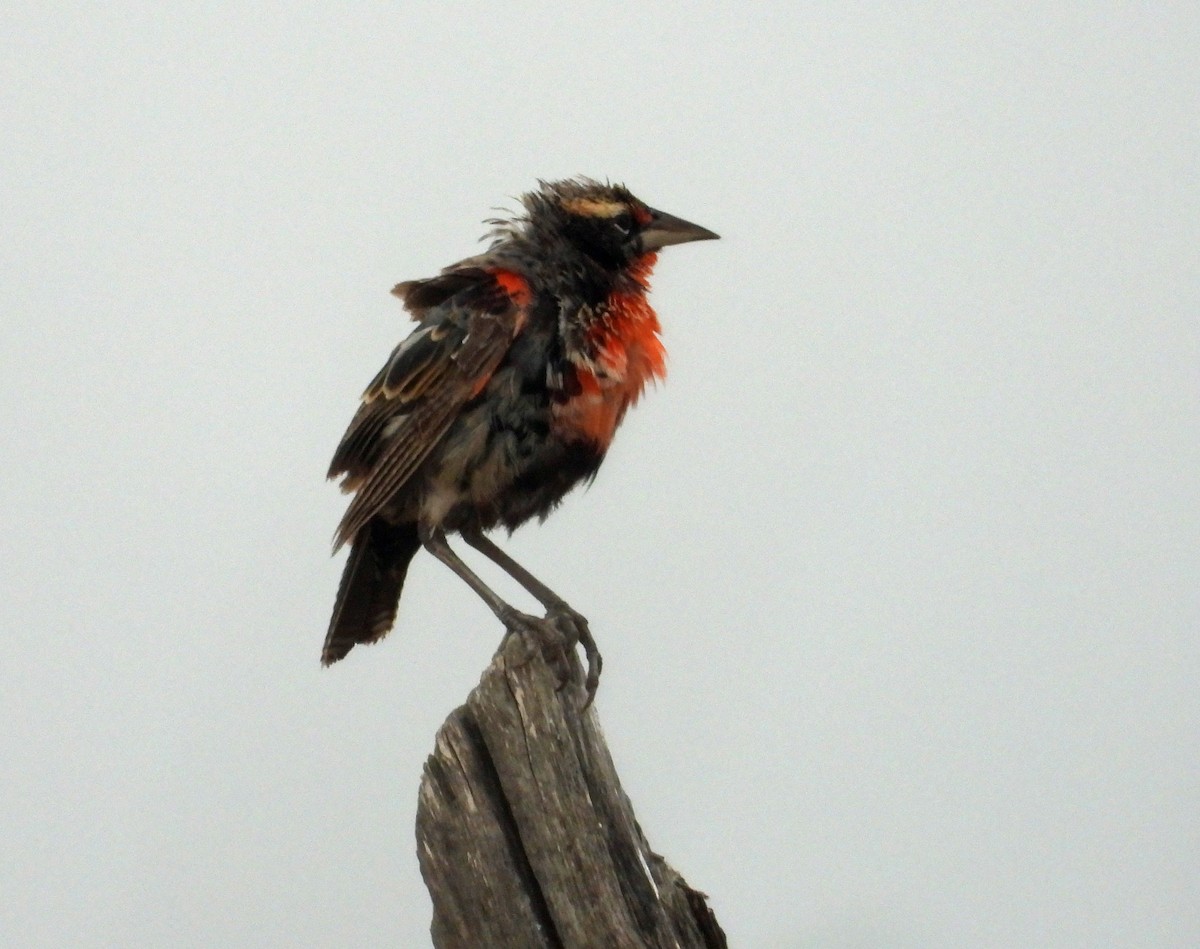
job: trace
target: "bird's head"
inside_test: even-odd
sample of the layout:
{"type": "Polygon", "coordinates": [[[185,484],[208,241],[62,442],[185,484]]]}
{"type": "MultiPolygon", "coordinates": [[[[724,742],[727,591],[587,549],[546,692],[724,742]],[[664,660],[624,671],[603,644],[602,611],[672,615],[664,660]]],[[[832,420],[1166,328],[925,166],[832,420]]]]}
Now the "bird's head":
{"type": "Polygon", "coordinates": [[[552,236],[562,240],[606,269],[619,270],[641,257],[656,252],[666,246],[700,240],[718,239],[718,235],[705,228],[648,206],[623,186],[607,184],[583,178],[553,182],[542,182],[540,190],[526,195],[522,200],[527,212],[526,227],[530,236],[552,236]]]}

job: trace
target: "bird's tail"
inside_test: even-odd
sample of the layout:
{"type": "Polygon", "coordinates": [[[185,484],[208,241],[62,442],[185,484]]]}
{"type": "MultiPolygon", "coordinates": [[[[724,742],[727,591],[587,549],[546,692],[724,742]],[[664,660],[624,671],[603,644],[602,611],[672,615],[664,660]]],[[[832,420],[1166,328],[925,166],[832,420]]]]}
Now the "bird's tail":
{"type": "Polygon", "coordinates": [[[421,547],[416,524],[391,525],[377,517],[360,529],[354,538],[339,588],[321,658],[322,664],[327,666],[344,657],[355,644],[376,642],[390,630],[396,617],[398,602],[411,559],[421,547]]]}

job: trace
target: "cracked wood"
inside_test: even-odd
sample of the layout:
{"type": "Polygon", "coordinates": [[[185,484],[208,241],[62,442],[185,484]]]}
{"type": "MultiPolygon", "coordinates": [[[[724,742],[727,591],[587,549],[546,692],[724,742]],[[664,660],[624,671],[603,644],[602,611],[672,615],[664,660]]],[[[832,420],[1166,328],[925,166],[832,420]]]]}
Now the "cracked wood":
{"type": "Polygon", "coordinates": [[[417,820],[418,858],[435,909],[431,931],[436,949],[525,949],[613,949],[719,949],[726,940],[702,893],[694,890],[648,845],[619,782],[593,707],[581,714],[582,690],[574,683],[557,692],[555,675],[539,655],[529,659],[519,637],[509,637],[464,705],[453,712],[440,729],[421,782],[417,820]]]}

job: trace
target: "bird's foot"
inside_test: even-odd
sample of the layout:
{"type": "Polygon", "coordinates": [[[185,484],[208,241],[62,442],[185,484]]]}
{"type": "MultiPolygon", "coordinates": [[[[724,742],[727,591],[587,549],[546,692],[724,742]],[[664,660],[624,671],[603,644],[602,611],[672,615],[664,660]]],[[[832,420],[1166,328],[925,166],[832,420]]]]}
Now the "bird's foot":
{"type": "Polygon", "coordinates": [[[574,647],[574,640],[549,618],[541,618],[512,609],[500,617],[506,628],[505,642],[513,635],[519,636],[527,652],[522,664],[531,660],[536,655],[541,655],[556,675],[558,680],[556,687],[560,691],[571,678],[570,650],[574,647]]]}
{"type": "Polygon", "coordinates": [[[545,619],[558,629],[572,650],[577,644],[583,647],[587,663],[587,671],[585,681],[586,698],[581,710],[585,710],[594,700],[603,664],[602,658],[591,632],[586,618],[563,601],[559,601],[548,606],[545,619]]]}

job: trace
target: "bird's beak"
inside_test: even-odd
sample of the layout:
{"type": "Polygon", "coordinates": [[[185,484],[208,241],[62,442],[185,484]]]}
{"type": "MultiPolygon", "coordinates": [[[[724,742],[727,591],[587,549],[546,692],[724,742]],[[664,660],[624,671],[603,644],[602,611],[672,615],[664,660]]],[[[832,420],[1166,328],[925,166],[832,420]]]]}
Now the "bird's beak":
{"type": "Polygon", "coordinates": [[[642,230],[640,235],[644,252],[652,252],[666,246],[701,240],[719,239],[719,235],[710,230],[664,212],[653,209],[648,209],[652,216],[651,220],[642,230]]]}

